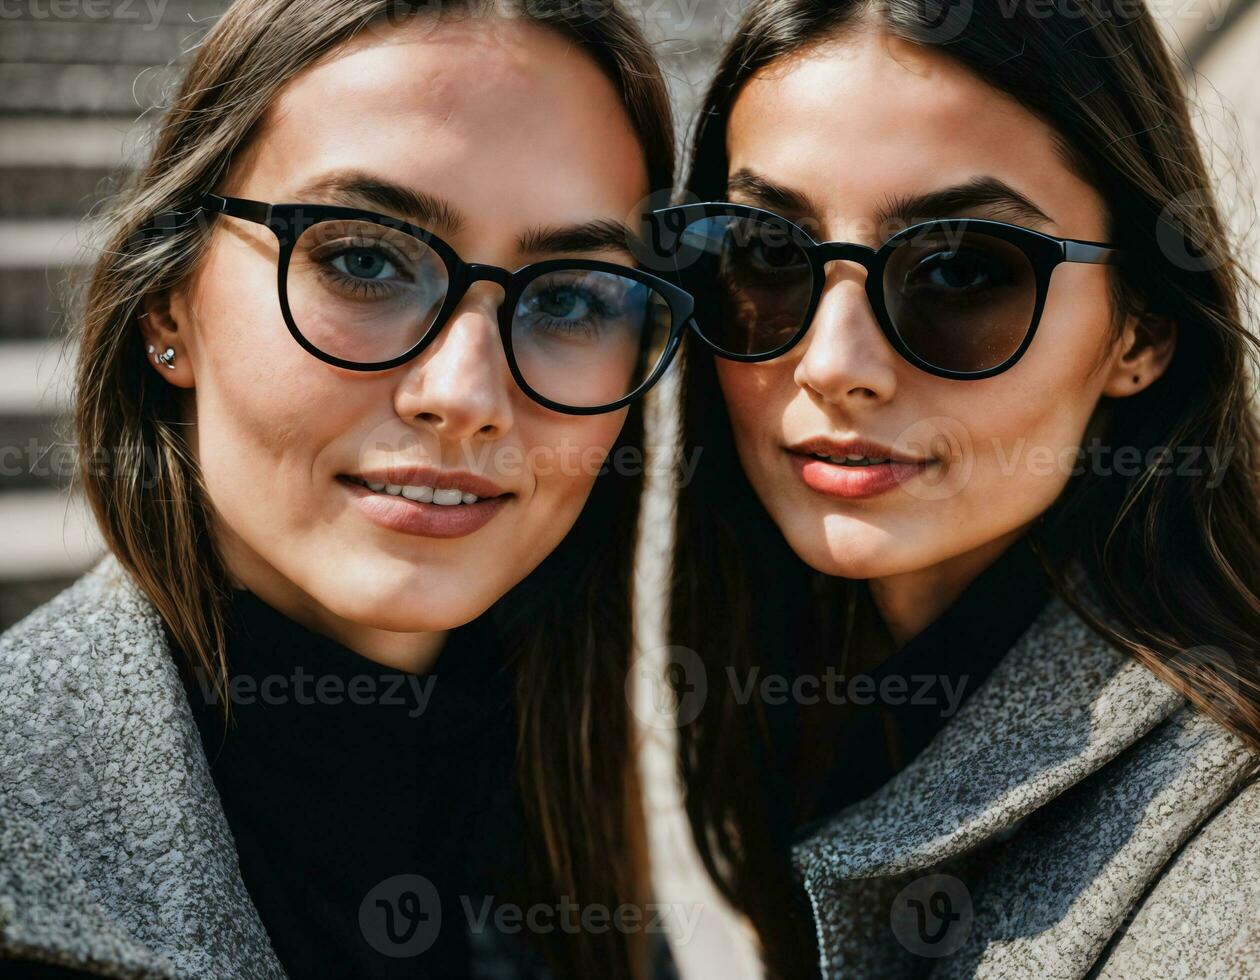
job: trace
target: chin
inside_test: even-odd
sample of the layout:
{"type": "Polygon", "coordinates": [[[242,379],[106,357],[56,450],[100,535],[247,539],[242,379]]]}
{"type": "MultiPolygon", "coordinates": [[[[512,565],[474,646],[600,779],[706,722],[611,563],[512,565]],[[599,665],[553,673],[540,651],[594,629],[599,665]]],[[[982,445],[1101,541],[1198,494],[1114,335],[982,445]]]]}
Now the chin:
{"type": "MultiPolygon", "coordinates": [[[[791,527],[780,525],[786,539],[799,558],[815,570],[829,576],[859,580],[879,578],[907,570],[907,556],[902,556],[898,537],[869,523],[846,516],[829,514],[815,522],[797,524],[791,527]]],[[[908,567],[915,567],[912,561],[908,567]]]]}
{"type": "Polygon", "coordinates": [[[486,582],[463,577],[453,577],[438,570],[417,571],[409,575],[388,567],[382,574],[368,573],[345,578],[328,589],[328,594],[312,596],[338,618],[368,628],[400,633],[432,632],[452,629],[474,620],[493,604],[498,595],[488,591],[486,582]]]}

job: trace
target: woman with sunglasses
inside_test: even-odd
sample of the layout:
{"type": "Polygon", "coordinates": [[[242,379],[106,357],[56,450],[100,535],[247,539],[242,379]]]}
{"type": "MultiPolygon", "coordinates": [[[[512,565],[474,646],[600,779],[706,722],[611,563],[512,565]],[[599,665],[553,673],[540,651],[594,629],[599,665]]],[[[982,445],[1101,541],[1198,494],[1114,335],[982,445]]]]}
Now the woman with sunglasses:
{"type": "Polygon", "coordinates": [[[615,5],[592,18],[571,4],[415,6],[373,0],[333,3],[235,3],[199,46],[144,168],[115,202],[83,307],[76,412],[85,490],[112,554],[101,566],[0,639],[0,955],[18,976],[283,977],[647,976],[650,936],[621,911],[646,899],[642,829],[624,685],[629,655],[629,566],[641,471],[618,463],[618,449],[641,441],[635,401],[663,371],[692,306],[685,292],[637,269],[626,224],[653,187],[670,185],[672,132],[663,79],[636,25],[615,5]]]}
{"type": "Polygon", "coordinates": [[[1251,380],[1255,343],[1242,306],[1244,274],[1231,255],[1189,120],[1181,82],[1149,13],[1129,7],[759,1],[746,13],[704,104],[689,184],[693,202],[657,214],[656,242],[697,299],[696,338],[688,341],[686,440],[704,454],[682,496],[672,634],[680,683],[705,673],[707,700],[680,732],[695,837],[713,875],[758,928],[772,975],[843,977],[1248,976],[1260,960],[1260,788],[1255,784],[1260,743],[1260,517],[1251,380]]]}

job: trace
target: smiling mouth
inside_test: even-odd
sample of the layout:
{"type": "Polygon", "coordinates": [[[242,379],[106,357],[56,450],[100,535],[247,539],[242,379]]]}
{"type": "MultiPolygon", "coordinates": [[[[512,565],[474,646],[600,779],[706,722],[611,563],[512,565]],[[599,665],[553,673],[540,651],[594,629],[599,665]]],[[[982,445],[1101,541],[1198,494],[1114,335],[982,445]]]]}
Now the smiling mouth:
{"type": "Polygon", "coordinates": [[[426,485],[389,484],[367,481],[357,477],[343,475],[340,479],[357,486],[364,488],[377,495],[389,497],[400,497],[418,503],[432,504],[451,507],[474,504],[479,501],[499,499],[503,494],[486,497],[480,497],[474,493],[456,488],[437,488],[426,485]]]}

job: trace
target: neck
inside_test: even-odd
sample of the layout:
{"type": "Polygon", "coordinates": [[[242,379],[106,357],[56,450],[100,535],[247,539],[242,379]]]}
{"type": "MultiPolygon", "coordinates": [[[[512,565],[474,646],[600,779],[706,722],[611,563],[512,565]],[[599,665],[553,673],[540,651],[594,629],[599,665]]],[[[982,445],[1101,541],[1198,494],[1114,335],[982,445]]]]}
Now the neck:
{"type": "Polygon", "coordinates": [[[925,629],[954,603],[970,583],[999,558],[1001,554],[1023,534],[1025,528],[1021,527],[979,547],[926,568],[870,580],[869,587],[875,605],[897,648],[903,646],[925,629]]]}
{"type": "Polygon", "coordinates": [[[416,674],[426,673],[436,663],[449,631],[401,633],[371,627],[338,616],[256,557],[247,558],[227,547],[225,558],[234,586],[248,590],[277,611],[309,630],[331,638],[341,645],[368,659],[397,671],[416,674]]]}

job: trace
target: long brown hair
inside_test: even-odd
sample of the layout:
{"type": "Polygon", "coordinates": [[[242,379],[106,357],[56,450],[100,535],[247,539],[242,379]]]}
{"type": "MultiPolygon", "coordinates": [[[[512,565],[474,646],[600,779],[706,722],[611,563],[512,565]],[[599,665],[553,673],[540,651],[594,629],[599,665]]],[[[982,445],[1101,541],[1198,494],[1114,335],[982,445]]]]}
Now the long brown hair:
{"type": "MultiPolygon", "coordinates": [[[[673,131],[667,92],[658,65],[636,23],[612,0],[592,10],[565,0],[406,2],[375,0],[316,2],[253,0],[233,4],[199,45],[159,126],[146,162],[111,200],[102,217],[104,241],[81,302],[75,415],[83,488],[110,549],[149,597],[190,666],[227,685],[223,651],[228,577],[210,533],[207,498],[182,433],[175,393],[148,370],[135,318],[143,296],[184,281],[203,254],[208,237],[201,224],[155,239],[141,233],[161,212],[186,210],[223,177],[234,155],[242,153],[280,88],[330,50],[362,32],[415,16],[515,16],[548,26],[589,54],[614,82],[643,147],[651,188],[670,187],[673,174],[673,131]]],[[[612,908],[645,900],[645,845],[624,685],[630,654],[630,565],[642,475],[610,472],[598,478],[582,516],[557,551],[509,596],[516,611],[504,624],[516,677],[517,765],[534,896],[612,908]]],[[[647,959],[642,938],[611,929],[604,933],[555,934],[544,941],[547,957],[561,976],[641,977],[647,959]]],[[[632,409],[617,446],[641,443],[642,420],[632,409]]]]}
{"type": "MultiPolygon", "coordinates": [[[[1145,464],[1138,474],[1087,472],[1076,477],[1028,535],[1054,586],[1097,630],[1251,744],[1260,748],[1260,495],[1251,372],[1258,346],[1244,315],[1251,282],[1232,254],[1191,125],[1181,78],[1149,13],[1138,4],[926,4],[915,0],[754,0],[721,58],[696,128],[688,191],[706,201],[725,197],[727,121],[741,86],[764,66],[861,25],[943,52],[1050,123],[1068,159],[1101,193],[1109,208],[1110,237],[1129,257],[1112,282],[1117,334],[1128,313],[1177,326],[1177,348],[1166,374],[1145,391],[1128,399],[1104,399],[1094,420],[1114,446],[1137,447],[1145,464]],[[1212,447],[1223,462],[1210,480],[1187,478],[1151,459],[1155,447],[1212,447]]],[[[673,644],[697,652],[713,673],[765,662],[775,638],[792,629],[784,605],[809,621],[797,634],[814,641],[801,655],[834,663],[852,634],[857,586],[811,572],[787,547],[750,489],[738,461],[711,357],[694,347],[687,358],[684,451],[704,450],[700,466],[679,500],[678,554],[672,610],[673,644]]],[[[784,976],[810,974],[808,928],[783,910],[796,907],[788,853],[796,818],[784,801],[782,737],[762,708],[736,705],[728,685],[710,684],[705,710],[679,733],[688,810],[701,854],[719,886],[759,927],[770,967],[784,976]]]]}

